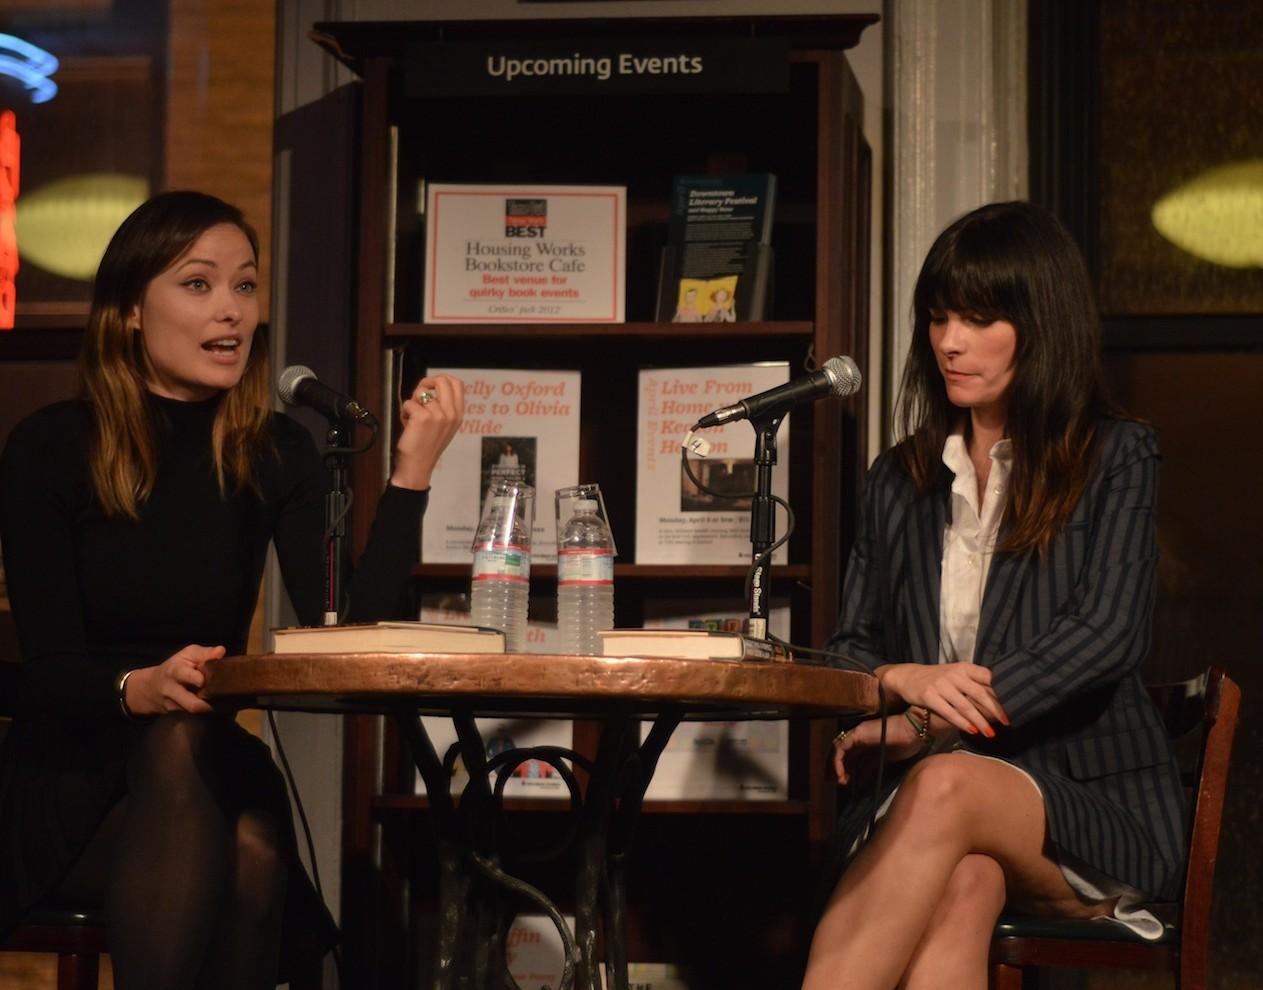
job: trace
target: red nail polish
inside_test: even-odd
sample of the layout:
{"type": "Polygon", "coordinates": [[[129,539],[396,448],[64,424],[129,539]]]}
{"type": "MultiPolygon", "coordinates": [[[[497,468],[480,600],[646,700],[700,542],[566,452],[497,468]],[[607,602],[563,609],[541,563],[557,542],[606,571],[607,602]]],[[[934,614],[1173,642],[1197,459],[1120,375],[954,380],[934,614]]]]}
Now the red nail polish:
{"type": "Polygon", "coordinates": [[[971,734],[975,735],[979,732],[977,728],[971,724],[967,726],[967,731],[971,734]]]}
{"type": "Polygon", "coordinates": [[[983,730],[984,735],[988,738],[994,738],[996,734],[994,730],[990,726],[986,726],[983,730]]]}

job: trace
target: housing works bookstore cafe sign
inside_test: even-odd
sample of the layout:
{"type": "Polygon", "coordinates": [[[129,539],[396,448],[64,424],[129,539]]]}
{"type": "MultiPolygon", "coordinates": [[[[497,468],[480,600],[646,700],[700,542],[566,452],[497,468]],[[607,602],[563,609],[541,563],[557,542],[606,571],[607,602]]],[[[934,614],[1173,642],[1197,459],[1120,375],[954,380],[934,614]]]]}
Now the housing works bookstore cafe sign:
{"type": "Polygon", "coordinates": [[[408,96],[659,93],[736,93],[781,92],[788,90],[789,39],[692,40],[640,38],[625,41],[601,40],[561,42],[475,42],[418,44],[410,47],[405,78],[408,96]]]}

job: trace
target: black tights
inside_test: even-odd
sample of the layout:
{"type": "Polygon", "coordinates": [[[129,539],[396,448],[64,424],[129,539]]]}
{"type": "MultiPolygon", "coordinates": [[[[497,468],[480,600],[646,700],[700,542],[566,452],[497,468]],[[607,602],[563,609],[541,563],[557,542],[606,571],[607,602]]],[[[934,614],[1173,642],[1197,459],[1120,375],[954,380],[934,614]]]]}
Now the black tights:
{"type": "Polygon", "coordinates": [[[282,914],[290,865],[289,810],[284,784],[263,745],[230,722],[217,717],[171,714],[157,718],[140,732],[127,761],[126,795],[115,805],[59,891],[69,901],[104,905],[117,990],[200,990],[272,988],[276,986],[282,914]]]}

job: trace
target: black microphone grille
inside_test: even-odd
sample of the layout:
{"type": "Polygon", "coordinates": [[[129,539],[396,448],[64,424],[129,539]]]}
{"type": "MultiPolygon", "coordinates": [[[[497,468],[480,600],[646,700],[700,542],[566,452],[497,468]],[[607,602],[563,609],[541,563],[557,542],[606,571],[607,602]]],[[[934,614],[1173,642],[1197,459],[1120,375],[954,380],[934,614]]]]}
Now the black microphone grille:
{"type": "Polygon", "coordinates": [[[314,372],[308,367],[301,365],[292,365],[282,371],[278,378],[277,390],[280,398],[288,405],[297,405],[295,390],[299,383],[306,379],[318,380],[314,372]]]}
{"type": "Polygon", "coordinates": [[[862,383],[862,373],[853,359],[846,356],[836,356],[826,361],[822,367],[830,383],[833,395],[843,397],[852,395],[860,390],[862,383]]]}

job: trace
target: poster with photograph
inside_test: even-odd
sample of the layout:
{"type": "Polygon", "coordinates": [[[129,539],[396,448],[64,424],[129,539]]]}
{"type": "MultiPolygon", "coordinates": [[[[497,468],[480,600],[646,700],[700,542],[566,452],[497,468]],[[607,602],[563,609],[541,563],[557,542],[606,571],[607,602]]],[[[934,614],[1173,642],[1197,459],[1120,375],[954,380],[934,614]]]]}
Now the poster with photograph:
{"type": "MultiPolygon", "coordinates": [[[[690,468],[710,492],[701,490],[687,475],[680,460],[681,444],[693,424],[707,413],[788,381],[787,362],[767,362],[755,364],[675,369],[648,369],[640,371],[637,454],[636,561],[642,564],[748,564],[750,560],[750,494],[755,489],[754,432],[749,423],[741,420],[698,432],[712,444],[706,459],[690,455],[690,468]]],[[[777,433],[778,461],[773,471],[773,495],[788,496],[789,423],[787,416],[777,433]]],[[[773,555],[773,563],[784,563],[787,558],[783,546],[773,555]]]]}
{"type": "MultiPolygon", "coordinates": [[[[789,750],[789,727],[786,721],[734,721],[730,722],[683,722],[677,727],[661,757],[645,797],[650,800],[784,800],[788,797],[789,750]]],[[[746,615],[739,601],[689,600],[645,600],[643,627],[662,629],[693,629],[741,632],[746,615]]],[[[771,634],[788,641],[790,634],[790,609],[786,600],[773,599],[768,617],[771,634]]],[[[642,740],[647,735],[652,723],[642,724],[642,740]]]]}
{"type": "Polygon", "coordinates": [[[626,213],[626,188],[619,186],[503,185],[429,183],[426,196],[426,239],[424,283],[424,322],[435,323],[620,323],[624,321],[626,213]]]}
{"type": "Polygon", "coordinates": [[[428,507],[422,522],[421,561],[428,563],[471,563],[473,542],[485,493],[495,470],[520,470],[537,493],[531,550],[532,562],[556,562],[556,540],[553,498],[556,489],[579,483],[579,450],[580,373],[575,371],[457,368],[429,368],[429,374],[449,374],[465,383],[465,417],[457,434],[434,470],[428,507]]]}

